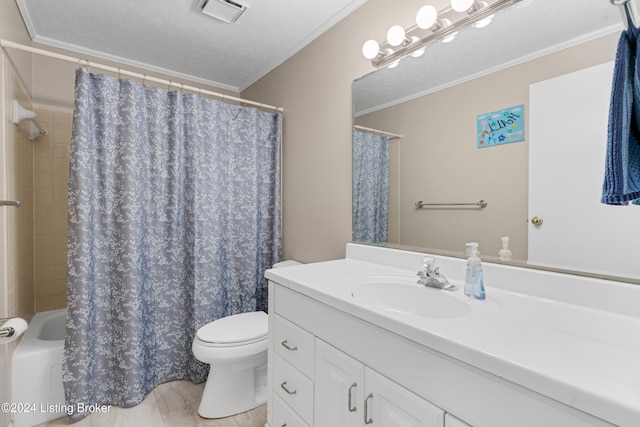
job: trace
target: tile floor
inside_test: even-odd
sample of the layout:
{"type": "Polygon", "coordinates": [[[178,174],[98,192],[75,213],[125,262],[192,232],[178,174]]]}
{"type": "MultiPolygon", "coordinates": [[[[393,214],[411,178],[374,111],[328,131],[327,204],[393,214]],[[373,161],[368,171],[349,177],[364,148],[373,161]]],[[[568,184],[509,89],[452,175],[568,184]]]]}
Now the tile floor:
{"type": "Polygon", "coordinates": [[[52,427],[72,425],[76,427],[176,427],[188,426],[209,427],[264,427],[266,423],[267,411],[265,404],[248,412],[231,417],[211,420],[202,418],[196,413],[204,387],[204,383],[196,385],[188,381],[172,381],[158,386],[149,394],[145,400],[135,407],[129,408],[112,407],[108,413],[94,413],[73,424],[68,423],[66,416],[35,427],[52,427]]]}

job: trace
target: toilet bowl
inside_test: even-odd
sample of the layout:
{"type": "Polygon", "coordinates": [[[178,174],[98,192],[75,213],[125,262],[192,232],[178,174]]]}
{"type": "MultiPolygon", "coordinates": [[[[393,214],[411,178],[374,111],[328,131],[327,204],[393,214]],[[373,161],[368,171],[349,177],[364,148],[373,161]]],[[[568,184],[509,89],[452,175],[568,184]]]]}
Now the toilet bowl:
{"type": "Polygon", "coordinates": [[[209,374],[198,411],[199,415],[205,418],[218,418],[230,416],[252,409],[266,402],[267,356],[267,340],[268,318],[265,312],[248,312],[234,315],[219,319],[204,326],[198,330],[192,348],[194,356],[200,361],[211,365],[209,374]]]}
{"type": "MultiPolygon", "coordinates": [[[[204,418],[221,418],[247,411],[265,403],[267,396],[267,358],[268,336],[268,315],[260,311],[232,315],[211,322],[198,329],[192,347],[193,355],[200,361],[211,365],[197,414],[204,418]]],[[[296,261],[285,261],[272,266],[276,268],[297,265],[296,261]]]]}

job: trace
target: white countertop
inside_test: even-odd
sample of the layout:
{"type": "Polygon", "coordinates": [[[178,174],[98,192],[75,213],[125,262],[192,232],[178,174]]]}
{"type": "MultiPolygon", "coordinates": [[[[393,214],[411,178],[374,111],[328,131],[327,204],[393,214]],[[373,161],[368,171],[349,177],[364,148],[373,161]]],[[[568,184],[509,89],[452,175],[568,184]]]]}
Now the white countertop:
{"type": "Polygon", "coordinates": [[[441,270],[459,289],[453,292],[433,289],[432,292],[445,292],[468,303],[472,310],[464,316],[444,319],[424,317],[373,308],[357,302],[350,294],[354,281],[367,276],[413,278],[420,267],[423,254],[350,244],[346,259],[268,270],[265,276],[270,280],[416,342],[611,423],[622,426],[640,426],[640,293],[640,286],[594,279],[488,264],[484,266],[487,300],[479,301],[464,296],[462,289],[465,265],[464,260],[436,257],[441,270]],[[580,304],[571,301],[573,293],[580,295],[575,298],[580,304]]]}

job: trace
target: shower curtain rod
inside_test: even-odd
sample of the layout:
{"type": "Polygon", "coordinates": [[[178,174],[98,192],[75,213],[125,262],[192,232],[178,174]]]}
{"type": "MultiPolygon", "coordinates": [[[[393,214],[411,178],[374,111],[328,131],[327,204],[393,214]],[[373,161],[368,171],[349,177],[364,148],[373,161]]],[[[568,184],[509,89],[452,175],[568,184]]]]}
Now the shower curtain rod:
{"type": "Polygon", "coordinates": [[[85,59],[64,55],[33,47],[19,44],[5,39],[0,39],[0,46],[3,48],[10,48],[61,60],[74,63],[85,66],[112,72],[140,79],[164,85],[177,87],[181,89],[217,97],[222,99],[222,101],[232,101],[247,104],[261,108],[284,112],[283,108],[235,97],[180,83],[154,77],[115,67],[89,61],[85,59]]]}
{"type": "Polygon", "coordinates": [[[376,129],[366,127],[357,125],[352,126],[358,130],[366,131],[379,134],[390,137],[392,139],[401,139],[402,135],[392,133],[376,129]]]}

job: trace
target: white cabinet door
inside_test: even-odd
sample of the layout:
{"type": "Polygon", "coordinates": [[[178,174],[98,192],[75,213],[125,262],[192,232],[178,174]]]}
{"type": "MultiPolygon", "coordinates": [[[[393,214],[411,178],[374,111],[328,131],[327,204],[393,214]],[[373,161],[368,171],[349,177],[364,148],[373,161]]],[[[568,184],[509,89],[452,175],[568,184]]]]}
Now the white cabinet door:
{"type": "Polygon", "coordinates": [[[453,416],[450,414],[446,414],[445,417],[445,427],[471,427],[469,424],[465,423],[457,418],[453,416]]]}
{"type": "Polygon", "coordinates": [[[373,426],[396,427],[444,427],[444,411],[369,368],[365,368],[365,424],[373,426]]]}
{"type": "Polygon", "coordinates": [[[364,366],[359,362],[324,342],[316,338],[315,367],[315,400],[314,425],[321,427],[336,427],[361,426],[363,422],[364,370],[364,366]]]}

